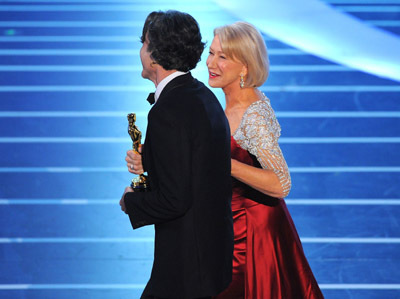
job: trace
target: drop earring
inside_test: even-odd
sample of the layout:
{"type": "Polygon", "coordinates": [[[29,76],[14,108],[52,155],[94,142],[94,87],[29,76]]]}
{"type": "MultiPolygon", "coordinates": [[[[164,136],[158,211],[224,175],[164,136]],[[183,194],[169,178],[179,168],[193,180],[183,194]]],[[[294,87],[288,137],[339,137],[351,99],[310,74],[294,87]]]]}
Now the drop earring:
{"type": "Polygon", "coordinates": [[[240,88],[244,88],[244,78],[243,74],[240,74],[240,88]]]}

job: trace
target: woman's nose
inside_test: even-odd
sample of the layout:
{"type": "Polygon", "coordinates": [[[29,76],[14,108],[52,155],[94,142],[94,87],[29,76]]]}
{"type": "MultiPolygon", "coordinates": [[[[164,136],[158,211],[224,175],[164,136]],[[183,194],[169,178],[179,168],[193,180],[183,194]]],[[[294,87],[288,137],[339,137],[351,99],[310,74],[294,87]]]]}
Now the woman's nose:
{"type": "Polygon", "coordinates": [[[211,55],[209,55],[206,61],[206,65],[209,67],[212,67],[214,63],[214,60],[211,55]]]}

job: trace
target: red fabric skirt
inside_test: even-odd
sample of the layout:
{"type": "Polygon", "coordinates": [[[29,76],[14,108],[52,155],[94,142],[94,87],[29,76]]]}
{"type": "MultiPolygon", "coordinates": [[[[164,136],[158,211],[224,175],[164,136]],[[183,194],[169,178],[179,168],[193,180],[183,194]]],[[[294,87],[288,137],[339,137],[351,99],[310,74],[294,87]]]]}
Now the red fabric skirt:
{"type": "Polygon", "coordinates": [[[248,199],[240,199],[244,205],[237,205],[234,198],[232,207],[234,220],[234,248],[233,271],[233,281],[227,289],[215,298],[222,299],[244,298],[248,299],[307,298],[324,298],[315,279],[304,254],[302,246],[290,215],[283,199],[274,202],[274,206],[256,203],[248,199]]]}
{"type": "MultiPolygon", "coordinates": [[[[306,298],[318,299],[323,297],[305,256],[302,247],[298,234],[284,200],[270,197],[261,193],[234,179],[233,186],[232,209],[233,213],[234,235],[233,277],[232,282],[227,289],[214,298],[221,299],[234,299],[238,298],[255,299],[293,299],[306,298]]],[[[232,158],[256,167],[260,167],[256,159],[246,151],[239,147],[232,137],[231,149],[232,158]]]]}

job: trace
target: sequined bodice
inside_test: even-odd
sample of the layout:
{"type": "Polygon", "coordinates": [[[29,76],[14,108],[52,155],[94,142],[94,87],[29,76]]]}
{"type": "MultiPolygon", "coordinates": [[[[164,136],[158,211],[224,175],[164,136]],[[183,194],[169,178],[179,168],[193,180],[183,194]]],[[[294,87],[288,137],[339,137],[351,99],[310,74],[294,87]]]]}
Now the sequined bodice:
{"type": "Polygon", "coordinates": [[[256,157],[262,168],[272,170],[279,178],[285,197],[289,193],[291,186],[291,180],[289,171],[287,165],[280,148],[278,142],[281,132],[281,128],[276,117],[269,100],[264,94],[261,99],[253,103],[248,107],[243,116],[239,126],[232,136],[241,149],[247,150],[251,154],[256,157]]]}

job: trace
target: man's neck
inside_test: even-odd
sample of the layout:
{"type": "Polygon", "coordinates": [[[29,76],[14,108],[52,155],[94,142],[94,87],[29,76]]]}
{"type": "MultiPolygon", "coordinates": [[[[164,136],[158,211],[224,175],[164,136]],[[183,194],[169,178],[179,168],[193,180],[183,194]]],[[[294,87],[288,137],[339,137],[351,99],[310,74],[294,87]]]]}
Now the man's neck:
{"type": "Polygon", "coordinates": [[[160,82],[165,78],[171,74],[177,71],[178,70],[165,70],[164,68],[160,67],[159,67],[156,72],[156,79],[155,86],[157,87],[160,82]]]}
{"type": "Polygon", "coordinates": [[[163,78],[157,82],[155,94],[155,101],[157,101],[164,88],[168,85],[170,81],[174,80],[177,77],[185,74],[187,73],[180,71],[175,70],[166,72],[161,76],[158,78],[163,78]]]}

